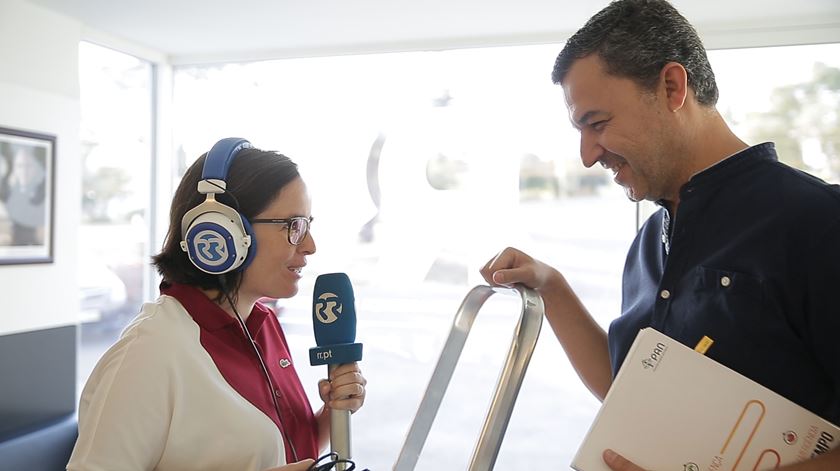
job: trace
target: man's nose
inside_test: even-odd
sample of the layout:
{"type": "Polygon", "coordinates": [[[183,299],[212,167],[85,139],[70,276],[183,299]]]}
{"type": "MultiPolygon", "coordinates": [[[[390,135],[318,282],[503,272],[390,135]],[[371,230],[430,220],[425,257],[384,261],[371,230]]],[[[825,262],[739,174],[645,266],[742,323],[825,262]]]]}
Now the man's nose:
{"type": "Polygon", "coordinates": [[[596,136],[591,132],[585,129],[581,131],[580,148],[581,161],[586,168],[589,168],[596,164],[603,155],[604,151],[603,147],[597,142],[596,136]]]}

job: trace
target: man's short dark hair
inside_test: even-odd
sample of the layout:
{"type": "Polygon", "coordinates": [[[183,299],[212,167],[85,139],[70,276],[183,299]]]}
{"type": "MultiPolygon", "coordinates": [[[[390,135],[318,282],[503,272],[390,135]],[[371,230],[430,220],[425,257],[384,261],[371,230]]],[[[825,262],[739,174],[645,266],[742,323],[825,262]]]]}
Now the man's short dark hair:
{"type": "Polygon", "coordinates": [[[605,65],[607,73],[615,76],[629,78],[650,91],[654,88],[664,65],[669,62],[679,62],[687,71],[688,85],[694,90],[698,103],[713,107],[719,97],[714,75],[703,45],[695,29],[671,4],[664,0],[616,0],[595,15],[569,39],[556,60],[551,79],[556,84],[560,84],[576,60],[596,52],[605,65]]]}

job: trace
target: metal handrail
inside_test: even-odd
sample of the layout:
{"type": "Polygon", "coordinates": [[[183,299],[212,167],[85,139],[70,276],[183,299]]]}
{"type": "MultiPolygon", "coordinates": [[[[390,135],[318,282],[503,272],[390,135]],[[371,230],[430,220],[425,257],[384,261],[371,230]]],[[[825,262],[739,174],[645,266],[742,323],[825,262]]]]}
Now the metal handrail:
{"type": "Polygon", "coordinates": [[[492,400],[469,465],[469,471],[488,471],[493,469],[518,394],[541,328],[544,311],[543,300],[534,290],[518,285],[513,288],[504,288],[481,285],[473,288],[464,299],[456,314],[449,334],[416,415],[407,435],[402,449],[394,466],[393,471],[410,471],[414,470],[462,351],[475,318],[486,300],[496,292],[518,294],[522,301],[522,309],[505,363],[500,374],[492,400]]]}

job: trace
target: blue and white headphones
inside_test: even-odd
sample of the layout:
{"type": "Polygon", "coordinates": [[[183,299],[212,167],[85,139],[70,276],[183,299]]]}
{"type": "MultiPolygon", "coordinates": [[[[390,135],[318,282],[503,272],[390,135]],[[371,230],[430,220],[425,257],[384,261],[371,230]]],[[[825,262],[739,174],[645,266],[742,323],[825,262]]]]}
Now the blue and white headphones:
{"type": "Polygon", "coordinates": [[[249,141],[239,138],[225,138],[216,143],[208,153],[203,168],[202,178],[199,182],[197,188],[200,193],[206,195],[206,200],[182,216],[180,248],[187,253],[190,260],[198,269],[209,274],[218,275],[245,268],[252,259],[256,250],[256,240],[252,236],[251,228],[246,218],[233,208],[216,201],[216,194],[224,193],[226,189],[226,177],[232,161],[239,151],[252,147],[249,141]]]}

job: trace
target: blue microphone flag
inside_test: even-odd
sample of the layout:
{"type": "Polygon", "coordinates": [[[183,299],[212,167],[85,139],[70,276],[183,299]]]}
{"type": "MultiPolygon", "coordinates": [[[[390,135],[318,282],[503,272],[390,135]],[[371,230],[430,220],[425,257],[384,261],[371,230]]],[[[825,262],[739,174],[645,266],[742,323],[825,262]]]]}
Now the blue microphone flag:
{"type": "Polygon", "coordinates": [[[310,349],[310,361],[311,365],[328,364],[340,364],[361,360],[362,352],[362,344],[355,343],[356,329],[356,317],[354,292],[348,276],[343,273],[331,273],[317,276],[313,293],[313,327],[317,347],[310,349]]]}

